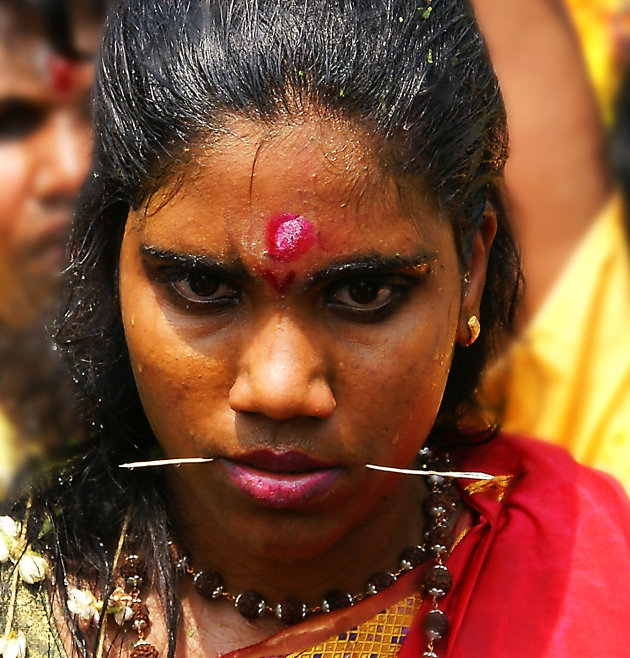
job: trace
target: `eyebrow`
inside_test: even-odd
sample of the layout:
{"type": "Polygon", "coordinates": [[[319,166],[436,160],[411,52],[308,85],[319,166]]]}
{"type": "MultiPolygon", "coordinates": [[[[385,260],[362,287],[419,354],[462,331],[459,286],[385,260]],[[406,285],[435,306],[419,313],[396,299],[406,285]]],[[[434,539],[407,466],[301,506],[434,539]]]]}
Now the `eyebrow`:
{"type": "Polygon", "coordinates": [[[227,262],[201,255],[186,254],[168,250],[161,249],[154,246],[146,245],[140,245],[140,251],[142,256],[146,259],[158,260],[168,265],[189,268],[187,269],[202,268],[219,273],[232,279],[238,282],[245,282],[252,281],[253,277],[248,272],[242,263],[238,260],[227,262]]]}
{"type": "Polygon", "coordinates": [[[414,255],[404,256],[397,254],[391,256],[376,254],[356,258],[351,261],[341,261],[317,272],[307,278],[308,284],[312,285],[350,273],[357,273],[387,270],[393,271],[400,270],[411,270],[419,268],[427,268],[437,259],[437,252],[423,252],[414,255]]]}

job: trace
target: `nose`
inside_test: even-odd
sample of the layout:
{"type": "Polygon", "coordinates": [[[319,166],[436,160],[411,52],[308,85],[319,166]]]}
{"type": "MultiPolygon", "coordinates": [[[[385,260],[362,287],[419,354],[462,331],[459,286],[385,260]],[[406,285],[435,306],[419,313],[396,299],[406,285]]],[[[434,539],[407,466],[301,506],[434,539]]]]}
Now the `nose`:
{"type": "Polygon", "coordinates": [[[301,416],[325,419],[331,416],[336,406],[334,395],[327,378],[326,357],[313,341],[314,336],[296,321],[287,317],[279,318],[275,316],[262,321],[254,331],[248,334],[249,341],[241,359],[236,379],[229,395],[230,406],[234,411],[258,413],[278,421],[301,416]]]}
{"type": "Polygon", "coordinates": [[[76,196],[88,171],[90,150],[90,135],[88,126],[77,118],[72,112],[61,109],[51,115],[46,126],[39,136],[37,171],[35,181],[35,192],[40,200],[45,201],[51,199],[72,198],[76,196]]]}

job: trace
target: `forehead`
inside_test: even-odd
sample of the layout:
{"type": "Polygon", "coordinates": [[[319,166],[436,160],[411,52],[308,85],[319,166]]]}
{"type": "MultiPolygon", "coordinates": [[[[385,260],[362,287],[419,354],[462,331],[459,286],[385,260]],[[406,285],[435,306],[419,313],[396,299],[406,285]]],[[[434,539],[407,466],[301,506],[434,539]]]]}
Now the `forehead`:
{"type": "Polygon", "coordinates": [[[29,27],[26,23],[26,17],[5,7],[0,6],[0,95],[6,95],[12,91],[20,89],[26,91],[42,84],[43,77],[40,64],[45,52],[46,42],[43,32],[34,27],[29,27]]]}
{"type": "Polygon", "coordinates": [[[73,97],[77,92],[84,95],[91,82],[91,78],[81,69],[85,68],[58,56],[52,51],[43,27],[35,14],[17,12],[5,6],[0,6],[0,100],[8,98],[26,99],[41,103],[55,103],[62,100],[55,89],[55,72],[59,65],[70,67],[73,80],[72,90],[63,93],[63,97],[73,97]]]}
{"type": "Polygon", "coordinates": [[[267,227],[280,216],[300,215],[317,224],[319,230],[335,230],[337,237],[375,231],[382,224],[380,239],[384,241],[394,225],[404,226],[406,232],[417,233],[427,221],[436,220],[435,214],[426,211],[419,194],[405,194],[405,203],[401,201],[400,184],[382,163],[377,142],[366,132],[347,122],[333,119],[309,118],[302,121],[264,126],[243,119],[230,121],[221,135],[195,148],[177,183],[168,185],[153,196],[147,207],[134,215],[153,235],[178,231],[176,239],[181,242],[194,235],[221,237],[226,247],[235,241],[258,240],[267,227]]]}
{"type": "Polygon", "coordinates": [[[292,195],[302,203],[343,206],[352,199],[369,203],[372,196],[376,198],[389,181],[379,163],[371,137],[351,124],[335,119],[306,118],[298,122],[281,122],[271,126],[265,126],[242,120],[232,120],[227,125],[227,134],[205,144],[199,149],[198,168],[197,172],[200,178],[229,180],[236,188],[245,188],[251,206],[273,202],[274,195],[284,199],[292,195]],[[291,181],[291,185],[285,185],[282,181],[291,181]]]}

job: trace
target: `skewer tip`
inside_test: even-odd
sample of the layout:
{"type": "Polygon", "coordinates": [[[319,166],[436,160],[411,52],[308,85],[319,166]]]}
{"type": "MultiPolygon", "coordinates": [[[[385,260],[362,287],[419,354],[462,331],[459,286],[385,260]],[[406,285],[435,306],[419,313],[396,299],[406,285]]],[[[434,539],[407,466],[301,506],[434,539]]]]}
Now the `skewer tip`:
{"type": "Polygon", "coordinates": [[[200,463],[213,462],[214,458],[207,458],[198,457],[194,458],[187,458],[165,459],[131,462],[120,464],[119,468],[131,469],[148,467],[152,467],[172,465],[178,466],[182,464],[200,463]]]}
{"type": "Polygon", "coordinates": [[[495,477],[490,474],[482,472],[466,471],[441,471],[418,469],[412,469],[383,466],[372,464],[366,464],[366,468],[374,470],[403,474],[427,476],[436,475],[446,477],[480,480],[491,480],[495,477]]]}

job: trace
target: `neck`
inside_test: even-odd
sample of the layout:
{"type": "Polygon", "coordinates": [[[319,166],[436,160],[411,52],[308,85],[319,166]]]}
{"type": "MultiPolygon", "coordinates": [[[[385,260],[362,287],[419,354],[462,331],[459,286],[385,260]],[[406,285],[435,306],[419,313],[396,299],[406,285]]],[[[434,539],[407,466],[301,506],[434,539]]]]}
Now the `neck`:
{"type": "MultiPolygon", "coordinates": [[[[400,554],[406,547],[422,543],[424,519],[422,504],[426,491],[423,478],[399,477],[392,488],[378,500],[367,519],[348,519],[348,527],[337,537],[323,529],[314,545],[304,546],[299,528],[305,519],[294,519],[295,514],[282,510],[261,510],[275,529],[276,542],[260,537],[250,536],[221,519],[208,515],[208,509],[176,485],[173,492],[175,502],[172,518],[177,519],[176,531],[178,540],[196,570],[215,570],[220,573],[227,589],[233,593],[251,590],[257,591],[272,604],[290,597],[299,598],[311,606],[318,605],[330,590],[340,590],[356,593],[364,591],[367,581],[374,573],[394,571],[398,568],[400,554]]],[[[319,514],[307,520],[313,536],[318,536],[316,524],[325,522],[319,514]]]]}

